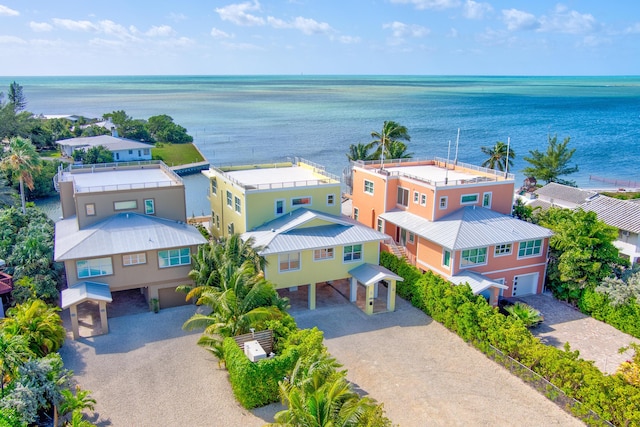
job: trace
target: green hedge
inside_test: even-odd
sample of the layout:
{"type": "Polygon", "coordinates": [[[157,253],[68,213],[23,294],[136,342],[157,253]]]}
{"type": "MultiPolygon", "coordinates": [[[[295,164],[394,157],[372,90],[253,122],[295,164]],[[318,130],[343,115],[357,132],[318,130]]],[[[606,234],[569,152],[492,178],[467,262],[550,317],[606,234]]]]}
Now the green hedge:
{"type": "Polygon", "coordinates": [[[632,299],[623,305],[617,306],[611,305],[607,296],[590,289],[585,289],[582,294],[578,302],[578,306],[582,312],[611,325],[619,330],[640,339],[640,306],[636,300],[632,299]]]}
{"type": "Polygon", "coordinates": [[[299,358],[310,358],[314,354],[325,350],[323,343],[323,333],[316,328],[296,331],[287,338],[281,354],[269,359],[264,359],[254,363],[250,361],[232,338],[226,338],[223,343],[225,362],[229,375],[230,382],[236,399],[247,409],[263,406],[280,400],[278,382],[291,373],[299,358]]]}
{"type": "MultiPolygon", "coordinates": [[[[620,375],[605,375],[590,362],[580,359],[577,351],[562,350],[543,344],[530,333],[519,320],[502,315],[482,298],[473,294],[468,286],[455,286],[428,271],[416,280],[416,276],[420,271],[403,260],[392,259],[387,255],[381,256],[381,264],[399,275],[407,278],[406,282],[412,283],[413,289],[403,289],[402,294],[411,296],[412,304],[484,352],[491,353],[490,344],[534,371],[595,412],[602,418],[616,425],[640,426],[640,388],[627,383],[620,375]]],[[[582,418],[591,425],[599,425],[598,421],[582,418]]],[[[579,415],[580,408],[572,408],[579,415]]]]}

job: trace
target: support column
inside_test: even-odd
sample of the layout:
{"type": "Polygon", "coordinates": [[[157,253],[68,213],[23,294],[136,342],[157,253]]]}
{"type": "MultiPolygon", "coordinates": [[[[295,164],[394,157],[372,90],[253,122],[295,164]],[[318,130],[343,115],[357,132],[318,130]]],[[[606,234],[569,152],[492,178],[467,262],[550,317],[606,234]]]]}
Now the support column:
{"type": "Polygon", "coordinates": [[[373,285],[374,287],[374,298],[378,299],[378,292],[379,282],[377,282],[373,285]]]}
{"type": "Polygon", "coordinates": [[[312,283],[308,285],[308,305],[310,310],[315,310],[316,308],[316,283],[312,283]]]}
{"type": "Polygon", "coordinates": [[[396,291],[396,280],[390,280],[390,282],[388,286],[387,305],[387,310],[391,312],[395,311],[396,291]]]}
{"type": "Polygon", "coordinates": [[[72,325],[73,339],[76,340],[80,338],[79,333],[79,328],[77,312],[77,305],[73,305],[69,307],[70,313],[71,323],[72,325]]]}
{"type": "Polygon", "coordinates": [[[496,287],[491,287],[491,292],[489,302],[490,305],[495,307],[498,303],[499,293],[499,289],[496,287]]]}
{"type": "Polygon", "coordinates": [[[102,334],[107,334],[109,330],[108,325],[107,313],[106,302],[104,301],[100,301],[99,304],[99,308],[101,323],[102,334]]]}
{"type": "Polygon", "coordinates": [[[374,301],[374,287],[370,285],[366,287],[365,309],[365,313],[369,315],[373,315],[374,301]]]}
{"type": "Polygon", "coordinates": [[[357,300],[357,279],[353,277],[351,277],[350,282],[350,302],[355,303],[357,300]]]}

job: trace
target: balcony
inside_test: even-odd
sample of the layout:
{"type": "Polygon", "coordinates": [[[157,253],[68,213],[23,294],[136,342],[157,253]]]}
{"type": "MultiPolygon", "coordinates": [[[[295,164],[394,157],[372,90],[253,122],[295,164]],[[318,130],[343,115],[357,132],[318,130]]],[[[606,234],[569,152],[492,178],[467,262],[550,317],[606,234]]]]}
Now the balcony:
{"type": "Polygon", "coordinates": [[[13,283],[12,276],[2,272],[0,272],[0,295],[2,295],[11,292],[13,289],[13,283]]]}

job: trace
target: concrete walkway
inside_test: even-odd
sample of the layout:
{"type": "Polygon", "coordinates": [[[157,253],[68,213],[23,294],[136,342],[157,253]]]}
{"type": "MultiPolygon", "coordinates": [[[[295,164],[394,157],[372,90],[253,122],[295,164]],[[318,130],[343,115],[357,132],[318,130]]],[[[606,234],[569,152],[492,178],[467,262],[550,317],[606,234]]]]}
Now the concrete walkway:
{"type": "Polygon", "coordinates": [[[613,374],[621,363],[632,358],[634,352],[629,350],[622,354],[617,351],[622,347],[626,347],[632,342],[640,343],[640,341],[629,335],[624,333],[609,325],[585,315],[575,308],[556,299],[552,296],[547,294],[518,297],[541,312],[545,319],[542,325],[530,331],[544,343],[562,349],[567,341],[570,345],[572,350],[578,350],[582,358],[586,360],[592,360],[601,371],[613,374]]]}

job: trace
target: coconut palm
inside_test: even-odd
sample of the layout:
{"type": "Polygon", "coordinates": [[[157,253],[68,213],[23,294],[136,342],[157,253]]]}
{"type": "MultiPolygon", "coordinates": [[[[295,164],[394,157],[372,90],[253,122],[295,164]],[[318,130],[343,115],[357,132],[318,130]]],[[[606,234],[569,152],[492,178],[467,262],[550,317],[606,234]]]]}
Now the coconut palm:
{"type": "Polygon", "coordinates": [[[32,351],[29,348],[27,338],[21,335],[16,335],[10,336],[3,333],[0,336],[0,396],[1,398],[4,394],[5,377],[11,380],[17,373],[20,365],[34,355],[32,351]]]}
{"type": "Polygon", "coordinates": [[[513,160],[516,155],[514,151],[503,142],[499,141],[492,147],[481,146],[481,151],[489,157],[480,166],[492,169],[497,169],[504,172],[507,168],[507,156],[509,168],[513,166],[513,160]]]}
{"type": "Polygon", "coordinates": [[[1,321],[0,326],[4,334],[10,337],[20,335],[24,336],[27,340],[29,349],[38,357],[42,357],[50,353],[55,352],[61,347],[64,342],[66,334],[61,318],[57,313],[61,308],[48,306],[43,300],[35,299],[23,304],[19,304],[7,311],[8,317],[1,321]]]}
{"type": "Polygon", "coordinates": [[[31,190],[34,188],[33,173],[40,169],[40,160],[35,147],[28,139],[24,139],[19,137],[11,138],[9,146],[9,154],[0,162],[0,166],[14,177],[19,179],[22,210],[23,214],[26,214],[24,184],[31,190]]]}
{"type": "Polygon", "coordinates": [[[376,147],[375,158],[379,159],[380,158],[387,154],[387,147],[394,142],[403,141],[410,141],[411,138],[406,127],[401,125],[394,121],[384,121],[381,132],[375,131],[371,132],[371,137],[375,139],[370,144],[376,147]]]}
{"type": "Polygon", "coordinates": [[[385,146],[385,158],[390,159],[401,159],[412,158],[413,153],[407,153],[407,145],[400,141],[393,141],[385,146]]]}
{"type": "Polygon", "coordinates": [[[516,318],[521,320],[527,328],[531,328],[539,326],[543,322],[544,318],[540,311],[539,311],[525,303],[520,302],[516,302],[515,304],[506,306],[505,309],[510,315],[516,318]]]}
{"type": "Polygon", "coordinates": [[[373,144],[369,143],[370,144],[357,143],[359,144],[351,144],[349,147],[349,151],[346,155],[349,161],[354,161],[361,160],[366,161],[371,160],[375,160],[374,155],[369,151],[373,148],[373,144]]]}

